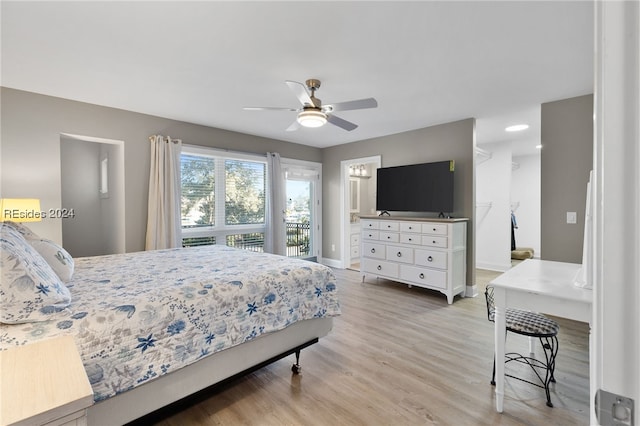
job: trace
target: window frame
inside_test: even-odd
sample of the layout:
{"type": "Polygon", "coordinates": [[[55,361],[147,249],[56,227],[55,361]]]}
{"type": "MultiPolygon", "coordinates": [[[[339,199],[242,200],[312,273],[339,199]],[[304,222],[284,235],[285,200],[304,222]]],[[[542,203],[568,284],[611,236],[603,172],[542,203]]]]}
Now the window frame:
{"type": "Polygon", "coordinates": [[[216,245],[226,245],[227,236],[239,234],[262,233],[266,233],[266,220],[267,218],[266,209],[268,205],[269,187],[268,177],[269,175],[266,155],[243,153],[207,147],[183,144],[181,155],[183,154],[213,158],[216,160],[215,203],[215,225],[211,226],[205,226],[194,228],[183,228],[181,225],[181,239],[189,238],[208,237],[215,237],[216,245]],[[255,162],[264,164],[265,170],[265,191],[264,195],[265,205],[265,215],[264,222],[260,224],[246,224],[226,225],[226,219],[225,198],[226,184],[225,169],[224,164],[225,160],[235,160],[255,162]],[[218,179],[221,175],[224,179],[218,179]]]}

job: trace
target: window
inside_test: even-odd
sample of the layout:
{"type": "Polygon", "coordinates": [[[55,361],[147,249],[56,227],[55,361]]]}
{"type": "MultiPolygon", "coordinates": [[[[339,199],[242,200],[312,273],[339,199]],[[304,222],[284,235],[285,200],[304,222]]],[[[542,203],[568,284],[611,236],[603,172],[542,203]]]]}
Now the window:
{"type": "Polygon", "coordinates": [[[185,146],[181,155],[181,183],[182,187],[181,218],[184,246],[212,244],[225,244],[262,252],[264,245],[266,190],[266,157],[235,154],[203,148],[185,146]]]}

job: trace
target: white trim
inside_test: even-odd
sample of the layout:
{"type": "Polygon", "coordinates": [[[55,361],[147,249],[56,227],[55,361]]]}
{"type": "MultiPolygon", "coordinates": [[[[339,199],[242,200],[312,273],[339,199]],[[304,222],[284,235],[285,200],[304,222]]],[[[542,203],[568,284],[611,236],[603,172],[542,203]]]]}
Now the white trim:
{"type": "Polygon", "coordinates": [[[346,160],[342,160],[340,164],[340,209],[341,213],[340,228],[340,247],[341,249],[339,262],[340,266],[335,266],[341,268],[346,268],[350,263],[350,250],[347,248],[350,241],[350,232],[346,231],[350,228],[350,209],[347,207],[351,205],[348,196],[349,180],[350,177],[348,171],[350,165],[355,164],[359,164],[376,163],[379,169],[382,165],[381,155],[365,157],[346,160]]]}
{"type": "Polygon", "coordinates": [[[344,269],[340,260],[333,259],[327,258],[321,258],[323,259],[319,259],[319,263],[334,268],[340,269],[344,269]]]}
{"type": "MultiPolygon", "coordinates": [[[[312,203],[312,217],[313,219],[312,224],[315,228],[312,240],[313,244],[312,251],[312,256],[316,256],[318,259],[322,259],[322,232],[323,228],[322,221],[322,163],[303,160],[285,158],[281,158],[282,169],[286,172],[289,167],[293,168],[304,169],[311,172],[309,178],[315,176],[314,185],[314,199],[312,203]]],[[[304,179],[301,177],[295,179],[304,179]]],[[[286,174],[285,179],[286,182],[286,174]]]]}
{"type": "Polygon", "coordinates": [[[640,86],[638,79],[640,72],[640,2],[595,1],[595,94],[593,212],[593,252],[592,256],[594,301],[590,343],[590,424],[598,424],[593,403],[598,389],[633,399],[635,403],[633,416],[637,419],[640,402],[640,313],[640,264],[636,261],[640,256],[640,86]]]}
{"type": "MultiPolygon", "coordinates": [[[[124,140],[109,139],[97,137],[79,135],[61,132],[59,135],[59,141],[60,145],[66,140],[72,140],[85,142],[111,145],[115,145],[114,152],[109,165],[111,169],[110,176],[111,181],[110,188],[110,193],[107,194],[116,205],[114,216],[118,217],[115,223],[116,229],[109,231],[116,235],[117,234],[114,253],[126,253],[126,221],[125,156],[125,144],[124,140]]],[[[64,234],[60,236],[64,239],[64,234]]]]}
{"type": "Polygon", "coordinates": [[[487,262],[477,262],[476,265],[476,269],[481,269],[501,272],[505,272],[512,268],[512,263],[502,264],[487,262]]]}
{"type": "Polygon", "coordinates": [[[465,294],[464,292],[464,297],[468,298],[477,297],[478,293],[477,285],[475,284],[473,285],[466,285],[465,294]]]}
{"type": "Polygon", "coordinates": [[[79,135],[60,132],[60,136],[65,138],[87,142],[100,143],[109,144],[124,145],[124,141],[122,140],[109,139],[96,137],[79,135]]]}
{"type": "Polygon", "coordinates": [[[266,154],[252,153],[228,150],[211,147],[196,145],[185,144],[183,143],[181,151],[209,157],[217,157],[237,159],[244,159],[258,162],[263,161],[266,165],[266,154]]]}

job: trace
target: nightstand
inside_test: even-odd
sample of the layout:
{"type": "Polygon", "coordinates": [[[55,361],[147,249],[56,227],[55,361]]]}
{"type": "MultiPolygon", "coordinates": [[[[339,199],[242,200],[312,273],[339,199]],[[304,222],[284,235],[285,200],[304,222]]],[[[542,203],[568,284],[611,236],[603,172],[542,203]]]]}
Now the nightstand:
{"type": "Polygon", "coordinates": [[[0,352],[0,425],[18,425],[79,426],[86,425],[86,409],[93,404],[93,393],[72,336],[59,337],[13,348],[0,352]]]}

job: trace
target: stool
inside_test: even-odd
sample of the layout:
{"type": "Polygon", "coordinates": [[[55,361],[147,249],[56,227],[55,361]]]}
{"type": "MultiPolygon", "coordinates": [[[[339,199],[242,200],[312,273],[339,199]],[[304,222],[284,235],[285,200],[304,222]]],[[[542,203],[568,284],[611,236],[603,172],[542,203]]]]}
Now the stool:
{"type": "MultiPolygon", "coordinates": [[[[545,362],[513,352],[505,354],[505,364],[509,362],[514,361],[529,365],[542,384],[535,383],[525,379],[506,374],[506,376],[540,387],[545,389],[547,401],[545,405],[552,407],[549,388],[550,383],[555,381],[554,374],[558,345],[557,335],[559,331],[559,326],[557,322],[541,314],[524,310],[507,308],[505,318],[507,331],[526,336],[539,339],[545,355],[545,362]],[[545,370],[544,379],[538,370],[545,370]]],[[[488,321],[495,322],[495,309],[493,293],[493,287],[487,286],[485,293],[487,307],[488,321]]],[[[494,357],[493,372],[491,384],[495,386],[495,355],[494,357]]]]}

